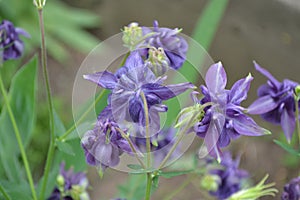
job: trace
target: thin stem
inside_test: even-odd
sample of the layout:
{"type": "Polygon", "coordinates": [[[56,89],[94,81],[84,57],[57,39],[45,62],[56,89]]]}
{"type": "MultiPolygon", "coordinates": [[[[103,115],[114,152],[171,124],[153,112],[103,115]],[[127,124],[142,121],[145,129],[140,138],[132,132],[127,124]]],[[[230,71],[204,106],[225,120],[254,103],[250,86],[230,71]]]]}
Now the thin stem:
{"type": "Polygon", "coordinates": [[[136,158],[140,164],[145,170],[146,168],[146,167],[142,161],[139,157],[138,155],[138,151],[135,149],[134,145],[131,140],[124,131],[119,128],[116,128],[121,134],[123,138],[125,138],[129,144],[131,149],[135,155],[136,158]]]}
{"type": "Polygon", "coordinates": [[[14,116],[9,102],[7,93],[4,87],[4,86],[1,74],[0,75],[0,83],[1,91],[3,96],[4,102],[7,108],[8,113],[11,120],[12,124],[15,134],[19,147],[26,172],[29,183],[31,189],[32,195],[34,200],[37,200],[34,184],[27,157],[22,141],[19,129],[18,127],[14,116]]]}
{"type": "Polygon", "coordinates": [[[142,91],[141,94],[140,94],[142,98],[144,106],[145,118],[146,137],[146,142],[147,158],[147,166],[149,169],[151,162],[151,154],[150,156],[151,148],[150,141],[149,124],[149,114],[147,101],[144,93],[142,91]]]}
{"type": "Polygon", "coordinates": [[[122,60],[121,64],[120,65],[121,67],[124,66],[127,59],[130,54],[130,52],[127,52],[123,59],[122,60]]]}
{"type": "Polygon", "coordinates": [[[48,106],[50,119],[50,142],[47,157],[46,163],[44,171],[44,177],[42,185],[42,187],[40,195],[40,199],[43,200],[44,198],[46,188],[48,180],[49,173],[53,158],[55,149],[55,139],[54,126],[53,105],[50,86],[47,65],[47,55],[45,39],[45,34],[43,16],[43,8],[39,8],[38,11],[40,28],[41,38],[41,60],[46,88],[48,102],[48,106]]]}
{"type": "Polygon", "coordinates": [[[151,173],[147,173],[147,180],[146,193],[145,200],[150,200],[151,194],[152,180],[152,174],[151,173]]]}
{"type": "MultiPolygon", "coordinates": [[[[178,139],[177,140],[172,147],[164,159],[161,163],[158,168],[158,170],[164,167],[164,166],[170,157],[176,149],[179,143],[180,143],[183,138],[185,134],[191,126],[194,120],[194,117],[199,113],[194,113],[192,117],[191,117],[189,121],[183,130],[184,131],[179,132],[177,135],[178,135],[178,139]]],[[[199,108],[199,110],[203,110],[205,107],[213,105],[209,102],[204,104],[199,108]]]]}
{"type": "Polygon", "coordinates": [[[196,176],[194,175],[190,175],[181,185],[166,196],[163,200],[170,200],[172,199],[186,187],[190,184],[192,180],[196,178],[196,176]]]}
{"type": "Polygon", "coordinates": [[[5,199],[8,200],[10,200],[10,197],[9,196],[4,189],[0,183],[0,191],[5,199]]]}
{"type": "Polygon", "coordinates": [[[299,116],[299,112],[298,99],[296,96],[294,99],[295,105],[295,109],[296,123],[296,129],[298,133],[299,143],[300,146],[300,127],[299,116]]]}
{"type": "MultiPolygon", "coordinates": [[[[77,121],[77,123],[81,123],[85,118],[88,114],[102,98],[104,95],[106,90],[102,90],[96,99],[87,109],[80,117],[77,121]]],[[[76,126],[75,122],[64,134],[57,139],[58,141],[62,141],[67,138],[70,133],[75,130],[76,126]]]]}

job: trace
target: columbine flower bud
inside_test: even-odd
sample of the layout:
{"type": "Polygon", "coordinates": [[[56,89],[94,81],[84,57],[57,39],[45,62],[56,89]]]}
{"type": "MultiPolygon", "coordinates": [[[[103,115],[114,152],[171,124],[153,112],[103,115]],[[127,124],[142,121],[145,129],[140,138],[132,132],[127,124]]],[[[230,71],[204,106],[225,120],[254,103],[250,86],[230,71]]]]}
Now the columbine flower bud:
{"type": "Polygon", "coordinates": [[[240,190],[239,192],[235,193],[228,198],[228,200],[235,200],[248,199],[255,200],[260,198],[264,196],[273,196],[273,198],[278,191],[273,186],[276,184],[274,183],[265,184],[265,182],[268,177],[268,175],[267,175],[255,186],[251,187],[247,189],[240,190]]]}
{"type": "Polygon", "coordinates": [[[193,125],[200,121],[201,121],[205,113],[203,109],[205,108],[204,106],[199,104],[195,104],[195,105],[185,108],[179,113],[177,118],[175,128],[176,128],[182,127],[186,125],[195,126],[193,125]],[[188,123],[190,124],[187,124],[188,123]]]}
{"type": "Polygon", "coordinates": [[[60,187],[64,188],[65,182],[64,177],[62,175],[58,175],[56,181],[59,188],[62,188],[60,187]]]}
{"type": "Polygon", "coordinates": [[[127,26],[124,27],[123,31],[123,35],[122,39],[126,47],[127,47],[131,50],[134,50],[137,44],[140,43],[143,37],[143,35],[142,28],[136,22],[132,22],[127,26]]]}
{"type": "Polygon", "coordinates": [[[206,175],[201,181],[201,187],[206,190],[211,191],[217,191],[219,186],[219,182],[221,181],[219,177],[216,175],[206,175]]]}
{"type": "Polygon", "coordinates": [[[300,85],[299,85],[295,87],[295,92],[296,98],[295,96],[296,100],[298,100],[299,102],[300,98],[300,85]]]}
{"type": "Polygon", "coordinates": [[[170,64],[170,62],[165,53],[163,49],[164,48],[158,47],[160,48],[151,47],[148,52],[148,58],[145,63],[147,67],[149,67],[156,76],[161,76],[165,74],[169,68],[170,64]]]}

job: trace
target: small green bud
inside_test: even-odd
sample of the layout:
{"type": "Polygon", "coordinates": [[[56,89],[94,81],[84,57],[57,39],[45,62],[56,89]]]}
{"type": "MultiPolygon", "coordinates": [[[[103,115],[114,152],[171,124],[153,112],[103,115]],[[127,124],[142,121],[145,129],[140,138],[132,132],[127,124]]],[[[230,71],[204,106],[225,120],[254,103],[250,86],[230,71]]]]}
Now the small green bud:
{"type": "Polygon", "coordinates": [[[206,175],[201,181],[201,187],[206,190],[209,191],[215,191],[217,190],[219,186],[220,178],[218,176],[214,175],[206,175]]]}
{"type": "Polygon", "coordinates": [[[169,60],[166,55],[163,48],[159,47],[160,48],[151,47],[148,52],[149,56],[147,60],[146,61],[146,66],[149,67],[156,76],[161,76],[165,74],[168,70],[170,65],[169,60]]]}
{"type": "Polygon", "coordinates": [[[300,85],[299,85],[295,87],[295,94],[298,101],[300,98],[300,85]]]}
{"type": "Polygon", "coordinates": [[[140,42],[143,37],[143,35],[142,28],[136,22],[132,22],[127,26],[124,27],[123,31],[123,35],[122,39],[126,47],[127,47],[131,50],[135,49],[136,45],[140,42]]]}
{"type": "Polygon", "coordinates": [[[64,177],[62,175],[58,175],[56,179],[57,185],[60,187],[64,187],[65,183],[64,177]]]}
{"type": "Polygon", "coordinates": [[[186,108],[181,111],[178,115],[177,119],[176,120],[177,124],[176,122],[175,128],[183,127],[184,126],[188,123],[191,125],[193,125],[198,122],[201,121],[204,116],[205,113],[203,109],[205,108],[201,105],[197,103],[197,104],[194,105],[186,108]]]}

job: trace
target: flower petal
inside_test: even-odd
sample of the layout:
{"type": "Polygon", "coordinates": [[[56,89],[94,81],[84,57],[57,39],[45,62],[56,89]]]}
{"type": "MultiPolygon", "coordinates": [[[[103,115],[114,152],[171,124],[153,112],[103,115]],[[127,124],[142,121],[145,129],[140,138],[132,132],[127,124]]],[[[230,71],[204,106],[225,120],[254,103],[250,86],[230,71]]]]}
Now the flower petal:
{"type": "Polygon", "coordinates": [[[271,133],[267,130],[257,125],[254,120],[250,117],[246,115],[242,114],[241,114],[231,120],[233,120],[233,126],[234,128],[239,134],[249,136],[259,136],[267,134],[269,134],[271,133]]]}
{"type": "Polygon", "coordinates": [[[284,132],[286,138],[289,144],[292,138],[293,133],[295,129],[295,117],[293,113],[291,112],[289,112],[285,109],[283,109],[281,116],[281,125],[284,132]]]}
{"type": "Polygon", "coordinates": [[[139,67],[143,65],[143,63],[144,63],[142,58],[138,51],[132,51],[126,60],[125,65],[127,67],[130,69],[137,67],[139,67]]]}
{"type": "Polygon", "coordinates": [[[254,61],[253,64],[254,62],[255,69],[261,73],[263,75],[270,80],[270,81],[274,86],[275,87],[278,89],[280,89],[280,87],[281,83],[275,78],[274,78],[270,72],[263,68],[254,61]]]}
{"type": "Polygon", "coordinates": [[[205,79],[206,85],[209,91],[214,94],[222,93],[227,83],[227,78],[226,73],[223,67],[221,62],[219,62],[217,63],[212,65],[208,70],[206,74],[205,79]]]}
{"type": "Polygon", "coordinates": [[[278,105],[271,96],[267,95],[262,97],[261,97],[256,100],[251,104],[247,110],[248,113],[253,114],[263,114],[268,112],[276,108],[278,105]]]}
{"type": "Polygon", "coordinates": [[[234,104],[239,104],[247,98],[247,94],[249,90],[251,81],[253,80],[253,78],[250,73],[246,78],[238,80],[233,86],[231,90],[230,91],[229,95],[230,101],[234,104]]]}
{"type": "Polygon", "coordinates": [[[107,89],[114,89],[117,83],[117,79],[113,73],[106,71],[102,71],[104,72],[97,72],[93,74],[83,75],[84,79],[91,81],[98,84],[100,86],[107,89]]]}

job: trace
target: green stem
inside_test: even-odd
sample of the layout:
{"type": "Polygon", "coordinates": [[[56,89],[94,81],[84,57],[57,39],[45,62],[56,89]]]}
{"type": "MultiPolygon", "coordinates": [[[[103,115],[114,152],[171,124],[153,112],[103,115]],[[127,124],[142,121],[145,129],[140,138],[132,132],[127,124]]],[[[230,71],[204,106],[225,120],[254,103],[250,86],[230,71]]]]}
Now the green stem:
{"type": "Polygon", "coordinates": [[[298,101],[298,97],[295,97],[294,99],[295,105],[295,109],[296,123],[296,129],[298,134],[299,144],[299,149],[300,147],[300,130],[299,115],[299,110],[298,101]]]}
{"type": "Polygon", "coordinates": [[[32,194],[34,200],[37,200],[34,184],[27,157],[22,141],[19,129],[16,122],[13,112],[9,103],[8,96],[6,90],[5,90],[1,74],[0,75],[0,83],[1,91],[3,96],[4,102],[7,108],[8,113],[11,120],[12,124],[15,134],[19,147],[26,172],[27,176],[30,186],[32,194]]]}
{"type": "Polygon", "coordinates": [[[55,139],[54,126],[53,105],[50,86],[48,73],[47,64],[47,55],[45,39],[45,34],[43,16],[43,8],[39,8],[38,11],[40,28],[41,38],[41,60],[45,82],[47,95],[50,120],[50,142],[47,157],[46,163],[44,171],[44,177],[42,185],[42,187],[40,195],[40,199],[43,200],[44,198],[46,187],[48,182],[48,178],[50,169],[54,155],[55,149],[55,139]]]}
{"type": "Polygon", "coordinates": [[[151,149],[150,139],[149,124],[149,114],[147,101],[144,93],[142,91],[141,94],[140,94],[142,98],[144,106],[145,118],[146,137],[146,142],[147,158],[147,166],[149,169],[151,162],[151,153],[150,155],[151,149]]]}
{"type": "Polygon", "coordinates": [[[151,194],[152,180],[152,174],[151,173],[147,173],[147,182],[146,191],[145,200],[150,200],[151,194]]]}
{"type": "Polygon", "coordinates": [[[170,200],[172,199],[180,192],[186,187],[190,184],[193,179],[197,177],[194,175],[192,175],[188,177],[178,188],[174,190],[162,200],[170,200]]]}
{"type": "Polygon", "coordinates": [[[120,65],[121,67],[124,66],[127,59],[130,54],[130,51],[126,53],[126,54],[122,60],[122,61],[120,65]]]}
{"type": "Polygon", "coordinates": [[[0,191],[5,199],[8,200],[10,200],[10,197],[9,196],[4,189],[0,183],[0,191]]]}
{"type": "MultiPolygon", "coordinates": [[[[102,90],[96,99],[88,108],[80,117],[77,121],[78,124],[81,123],[92,109],[96,107],[94,106],[101,100],[104,95],[106,91],[107,90],[102,90]]],[[[62,141],[67,138],[67,136],[75,130],[76,126],[75,122],[64,134],[57,139],[58,141],[62,141]]]]}
{"type": "Polygon", "coordinates": [[[146,168],[146,167],[142,161],[139,157],[138,155],[138,151],[135,149],[134,145],[131,140],[124,131],[119,128],[116,128],[121,134],[123,138],[125,138],[129,144],[131,149],[133,152],[136,158],[140,164],[145,170],[146,168]]]}

